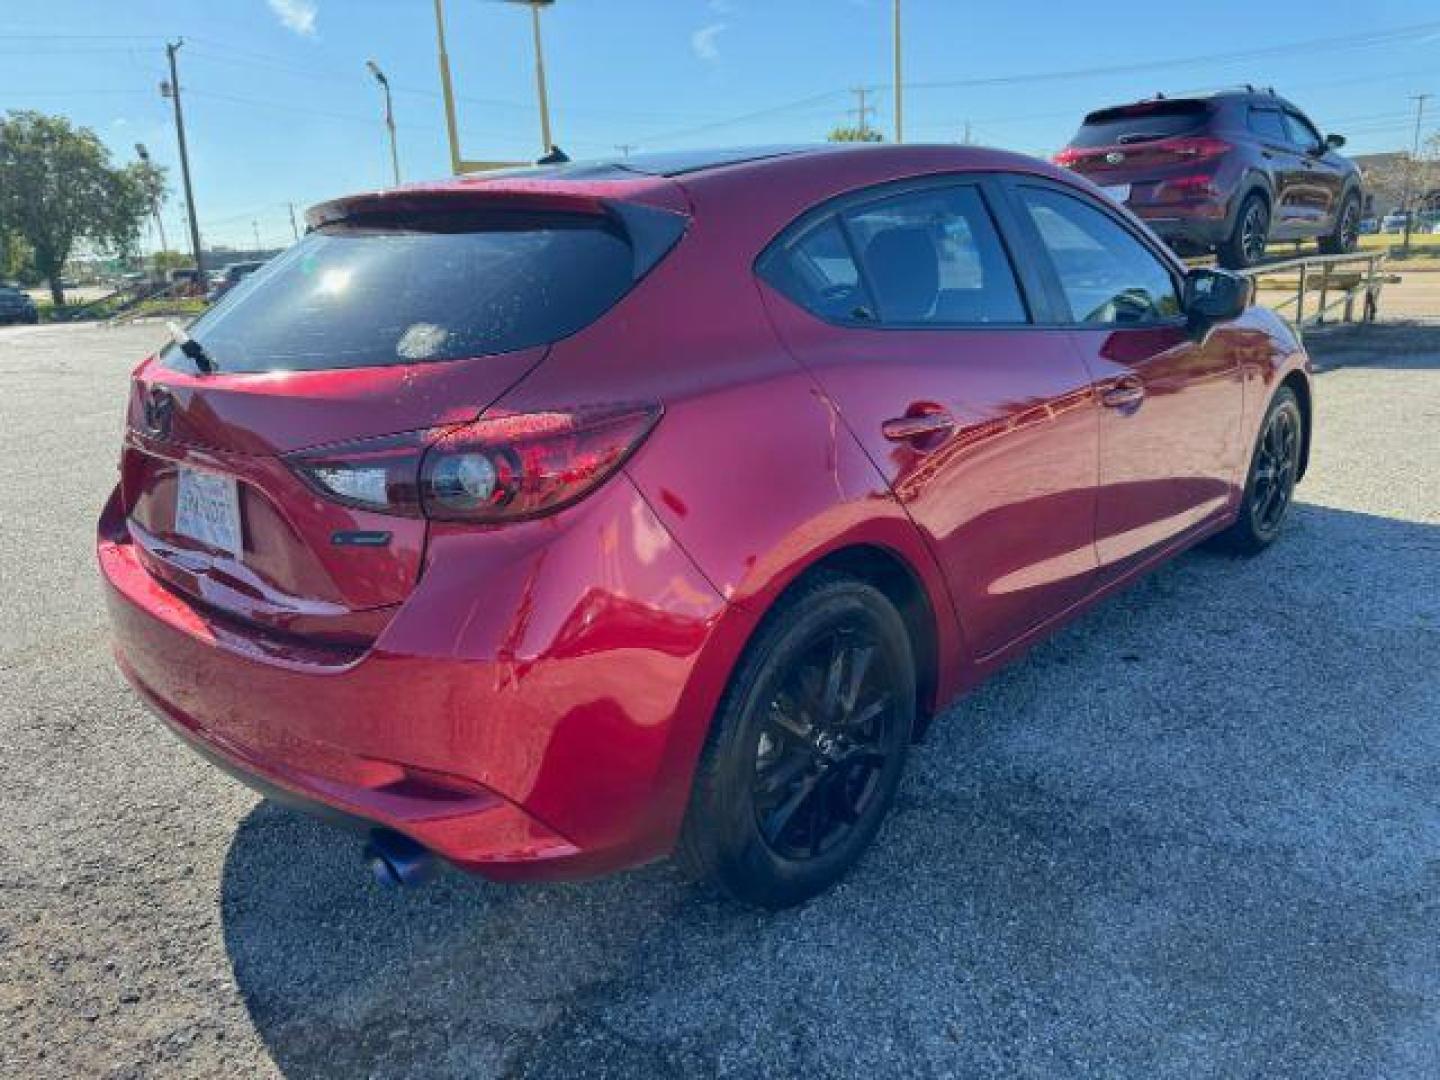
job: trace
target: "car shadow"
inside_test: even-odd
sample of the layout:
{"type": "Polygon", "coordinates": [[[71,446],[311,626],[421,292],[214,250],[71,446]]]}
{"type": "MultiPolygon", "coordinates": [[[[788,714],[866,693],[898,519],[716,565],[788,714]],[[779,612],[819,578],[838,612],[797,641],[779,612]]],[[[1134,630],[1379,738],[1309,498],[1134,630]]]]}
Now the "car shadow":
{"type": "Polygon", "coordinates": [[[875,848],[844,885],[800,909],[768,915],[736,908],[660,866],[573,886],[502,887],[450,873],[415,891],[387,891],[370,882],[353,839],[298,814],[261,802],[240,824],[220,884],[224,934],[235,977],[258,1034],[286,1076],[1002,1075],[1434,1075],[1440,1060],[1433,1008],[1440,986],[1434,906],[1440,861],[1440,704],[1434,664],[1440,652],[1440,527],[1300,503],[1284,539],[1262,558],[1238,561],[1199,550],[1160,570],[1041,646],[950,711],[913,752],[900,799],[875,848]]]}
{"type": "Polygon", "coordinates": [[[1366,367],[1396,370],[1440,370],[1440,322],[1388,321],[1377,323],[1340,324],[1306,329],[1304,342],[1318,370],[1322,372],[1344,367],[1366,367]]]}

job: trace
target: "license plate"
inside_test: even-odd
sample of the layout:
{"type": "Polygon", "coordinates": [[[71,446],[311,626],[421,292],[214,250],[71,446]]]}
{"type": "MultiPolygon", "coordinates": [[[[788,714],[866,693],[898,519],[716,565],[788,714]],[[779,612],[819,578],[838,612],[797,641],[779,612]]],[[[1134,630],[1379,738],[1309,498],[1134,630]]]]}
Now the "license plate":
{"type": "Polygon", "coordinates": [[[1102,186],[1101,190],[1114,201],[1122,205],[1128,201],[1131,191],[1131,185],[1127,184],[1121,184],[1117,185],[1108,185],[1102,186]]]}
{"type": "Polygon", "coordinates": [[[179,470],[175,523],[176,532],[211,547],[226,551],[238,559],[242,556],[243,544],[237,482],[233,477],[185,468],[179,470]]]}

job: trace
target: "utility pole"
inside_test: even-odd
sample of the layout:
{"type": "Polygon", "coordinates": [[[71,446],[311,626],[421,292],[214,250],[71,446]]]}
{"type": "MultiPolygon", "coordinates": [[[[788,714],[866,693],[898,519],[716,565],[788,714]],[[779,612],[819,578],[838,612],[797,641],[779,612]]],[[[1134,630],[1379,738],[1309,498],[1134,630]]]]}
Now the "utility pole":
{"type": "Polygon", "coordinates": [[[896,144],[903,143],[903,96],[902,63],[901,0],[893,0],[893,44],[894,54],[893,59],[894,81],[894,135],[896,144]]]}
{"type": "Polygon", "coordinates": [[[293,239],[298,242],[300,238],[300,234],[297,223],[295,212],[295,204],[292,202],[288,203],[290,225],[292,228],[293,239]]]}
{"type": "Polygon", "coordinates": [[[180,86],[177,67],[176,54],[183,44],[183,38],[166,44],[166,49],[171,76],[169,82],[161,85],[162,96],[168,96],[172,100],[187,208],[192,252],[197,274],[203,278],[204,269],[201,242],[194,199],[182,111],[180,86]]]}
{"type": "Polygon", "coordinates": [[[972,137],[971,122],[967,119],[964,124],[963,144],[968,146],[972,144],[972,137]]]}
{"type": "Polygon", "coordinates": [[[401,181],[393,106],[390,85],[387,78],[374,59],[367,59],[366,66],[382,89],[385,109],[384,121],[388,131],[394,183],[398,187],[401,181]]]}
{"type": "Polygon", "coordinates": [[[632,150],[638,149],[638,144],[616,144],[615,147],[622,155],[624,157],[628,158],[632,150]]]}
{"type": "Polygon", "coordinates": [[[858,99],[857,107],[849,111],[857,115],[856,126],[860,136],[860,141],[866,141],[869,132],[867,115],[874,112],[874,107],[866,105],[867,88],[863,85],[852,88],[858,99]]]}
{"type": "Polygon", "coordinates": [[[1420,165],[1419,155],[1423,113],[1426,100],[1435,95],[1428,93],[1410,95],[1410,100],[1415,102],[1416,114],[1412,153],[1406,172],[1405,197],[1403,207],[1406,216],[1402,251],[1406,257],[1410,254],[1411,236],[1415,211],[1411,206],[1415,174],[1420,165]]]}
{"type": "Polygon", "coordinates": [[[257,254],[262,250],[262,246],[258,226],[258,220],[252,219],[252,232],[254,240],[254,250],[257,254]]]}

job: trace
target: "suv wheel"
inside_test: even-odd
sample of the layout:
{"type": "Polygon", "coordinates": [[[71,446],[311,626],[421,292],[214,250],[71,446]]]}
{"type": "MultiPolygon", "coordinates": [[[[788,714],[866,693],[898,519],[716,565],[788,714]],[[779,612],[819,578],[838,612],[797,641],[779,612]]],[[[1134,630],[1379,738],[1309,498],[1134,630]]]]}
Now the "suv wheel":
{"type": "Polygon", "coordinates": [[[1323,254],[1342,254],[1354,251],[1358,243],[1360,215],[1360,201],[1358,195],[1353,192],[1346,197],[1334,230],[1331,234],[1320,239],[1319,246],[1323,254]]]}
{"type": "Polygon", "coordinates": [[[853,866],[873,839],[893,799],[911,736],[916,704],[916,673],[908,632],[896,608],[874,586],[843,575],[822,572],[783,599],[766,620],[731,679],[698,767],[677,854],[683,868],[711,880],[738,901],[772,909],[795,905],[828,888],[853,866]]]}
{"type": "Polygon", "coordinates": [[[1230,236],[1217,247],[1217,258],[1222,267],[1232,269],[1241,269],[1255,265],[1263,258],[1269,236],[1270,212],[1266,198],[1258,191],[1247,195],[1241,206],[1230,236]]]}

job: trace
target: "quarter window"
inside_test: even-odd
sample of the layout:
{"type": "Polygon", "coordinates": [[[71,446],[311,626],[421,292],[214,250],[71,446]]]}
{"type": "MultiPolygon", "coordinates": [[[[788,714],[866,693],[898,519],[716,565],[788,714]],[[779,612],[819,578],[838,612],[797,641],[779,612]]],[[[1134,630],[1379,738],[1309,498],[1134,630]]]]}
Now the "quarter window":
{"type": "Polygon", "coordinates": [[[803,307],[820,317],[835,321],[874,321],[873,305],[864,290],[846,238],[838,220],[831,217],[804,232],[798,240],[777,250],[762,262],[762,273],[773,285],[803,307]]]}
{"type": "Polygon", "coordinates": [[[1026,323],[1026,313],[1010,263],[978,191],[969,185],[909,193],[866,205],[846,214],[846,224],[884,323],[906,325],[961,326],[1026,323]]]}
{"type": "Polygon", "coordinates": [[[1181,304],[1173,278],[1164,263],[1107,214],[1074,197],[1039,188],[1020,188],[1021,198],[1053,265],[1075,322],[1086,324],[1134,326],[1170,320],[1181,314],[1181,304]]]}

